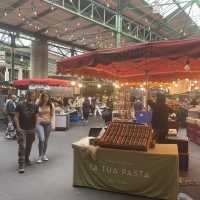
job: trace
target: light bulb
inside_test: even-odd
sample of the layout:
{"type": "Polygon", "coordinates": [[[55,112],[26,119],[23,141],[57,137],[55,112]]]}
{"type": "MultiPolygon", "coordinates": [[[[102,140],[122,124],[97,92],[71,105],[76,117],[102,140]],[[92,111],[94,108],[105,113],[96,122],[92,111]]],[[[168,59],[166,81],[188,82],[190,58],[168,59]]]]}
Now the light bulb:
{"type": "Polygon", "coordinates": [[[4,14],[5,17],[9,14],[5,11],[4,14]]]}
{"type": "Polygon", "coordinates": [[[75,86],[76,84],[75,80],[74,82],[73,80],[71,83],[72,86],[75,86]]]}
{"type": "Polygon", "coordinates": [[[81,88],[84,86],[80,83],[79,85],[78,83],[78,87],[81,88]]]}
{"type": "Polygon", "coordinates": [[[97,88],[101,89],[100,88],[102,87],[101,84],[97,84],[97,88]]]}
{"type": "Polygon", "coordinates": [[[184,68],[186,72],[190,70],[190,65],[187,63],[184,67],[184,68]]]}

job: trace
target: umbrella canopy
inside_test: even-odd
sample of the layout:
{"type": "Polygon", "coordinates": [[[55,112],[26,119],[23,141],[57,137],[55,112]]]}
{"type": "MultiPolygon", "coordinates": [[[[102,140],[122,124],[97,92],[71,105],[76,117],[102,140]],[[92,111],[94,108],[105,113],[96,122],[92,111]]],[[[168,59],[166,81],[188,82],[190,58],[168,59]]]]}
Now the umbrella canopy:
{"type": "Polygon", "coordinates": [[[82,55],[69,58],[63,59],[57,62],[57,72],[64,74],[68,73],[75,74],[90,76],[96,76],[94,77],[113,79],[123,81],[139,81],[144,80],[148,73],[149,80],[153,81],[157,80],[164,81],[173,80],[179,78],[200,78],[200,38],[192,38],[194,39],[180,40],[173,40],[163,41],[148,43],[144,43],[136,44],[122,48],[98,50],[93,52],[86,53],[82,55]]]}
{"type": "Polygon", "coordinates": [[[14,86],[19,87],[28,87],[30,85],[41,85],[56,86],[60,86],[64,87],[71,86],[71,81],[66,80],[54,79],[48,78],[46,79],[35,79],[19,80],[15,80],[13,83],[14,86]]]}

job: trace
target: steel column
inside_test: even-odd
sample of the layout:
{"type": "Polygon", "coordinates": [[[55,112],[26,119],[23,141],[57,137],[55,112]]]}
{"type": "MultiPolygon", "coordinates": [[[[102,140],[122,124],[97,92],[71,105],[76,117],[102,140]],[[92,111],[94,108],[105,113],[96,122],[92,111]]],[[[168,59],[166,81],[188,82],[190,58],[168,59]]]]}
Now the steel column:
{"type": "Polygon", "coordinates": [[[117,48],[121,46],[121,37],[122,27],[122,23],[121,8],[121,0],[117,0],[117,10],[116,21],[116,25],[115,40],[115,47],[117,47],[117,48]]]}
{"type": "Polygon", "coordinates": [[[15,48],[16,44],[15,43],[16,35],[14,34],[9,35],[11,36],[11,81],[15,80],[14,79],[15,70],[15,66],[13,65],[15,65],[14,61],[15,63],[15,48]]]}

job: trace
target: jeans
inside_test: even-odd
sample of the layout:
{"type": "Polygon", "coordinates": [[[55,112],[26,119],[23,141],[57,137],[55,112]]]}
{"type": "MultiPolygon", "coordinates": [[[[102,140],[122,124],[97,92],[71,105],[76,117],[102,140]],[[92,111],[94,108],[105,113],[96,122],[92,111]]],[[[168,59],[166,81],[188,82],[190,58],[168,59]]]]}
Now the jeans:
{"type": "Polygon", "coordinates": [[[45,155],[47,150],[48,140],[50,135],[51,129],[51,124],[49,123],[38,123],[36,126],[36,132],[38,136],[39,142],[38,146],[39,150],[39,156],[43,156],[45,155]]]}
{"type": "Polygon", "coordinates": [[[30,152],[31,154],[32,145],[35,139],[35,131],[33,130],[27,130],[29,131],[23,130],[21,130],[17,132],[18,151],[18,161],[19,165],[24,165],[26,160],[27,161],[29,160],[30,152]]]}

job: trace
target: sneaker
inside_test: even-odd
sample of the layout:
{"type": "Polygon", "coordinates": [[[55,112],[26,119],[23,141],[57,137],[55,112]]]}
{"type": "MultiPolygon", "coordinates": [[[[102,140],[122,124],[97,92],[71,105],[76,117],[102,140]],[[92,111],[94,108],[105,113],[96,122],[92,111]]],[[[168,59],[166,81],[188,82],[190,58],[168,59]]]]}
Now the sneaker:
{"type": "Polygon", "coordinates": [[[39,158],[36,162],[36,163],[41,164],[43,161],[41,157],[39,157],[39,158]]]}
{"type": "Polygon", "coordinates": [[[44,161],[48,161],[49,160],[45,154],[42,159],[44,161]]]}
{"type": "Polygon", "coordinates": [[[18,173],[22,174],[22,172],[23,174],[25,170],[24,169],[24,165],[20,164],[18,169],[18,173]]]}
{"type": "Polygon", "coordinates": [[[26,166],[31,166],[32,164],[32,163],[28,158],[25,162],[26,166]]]}

